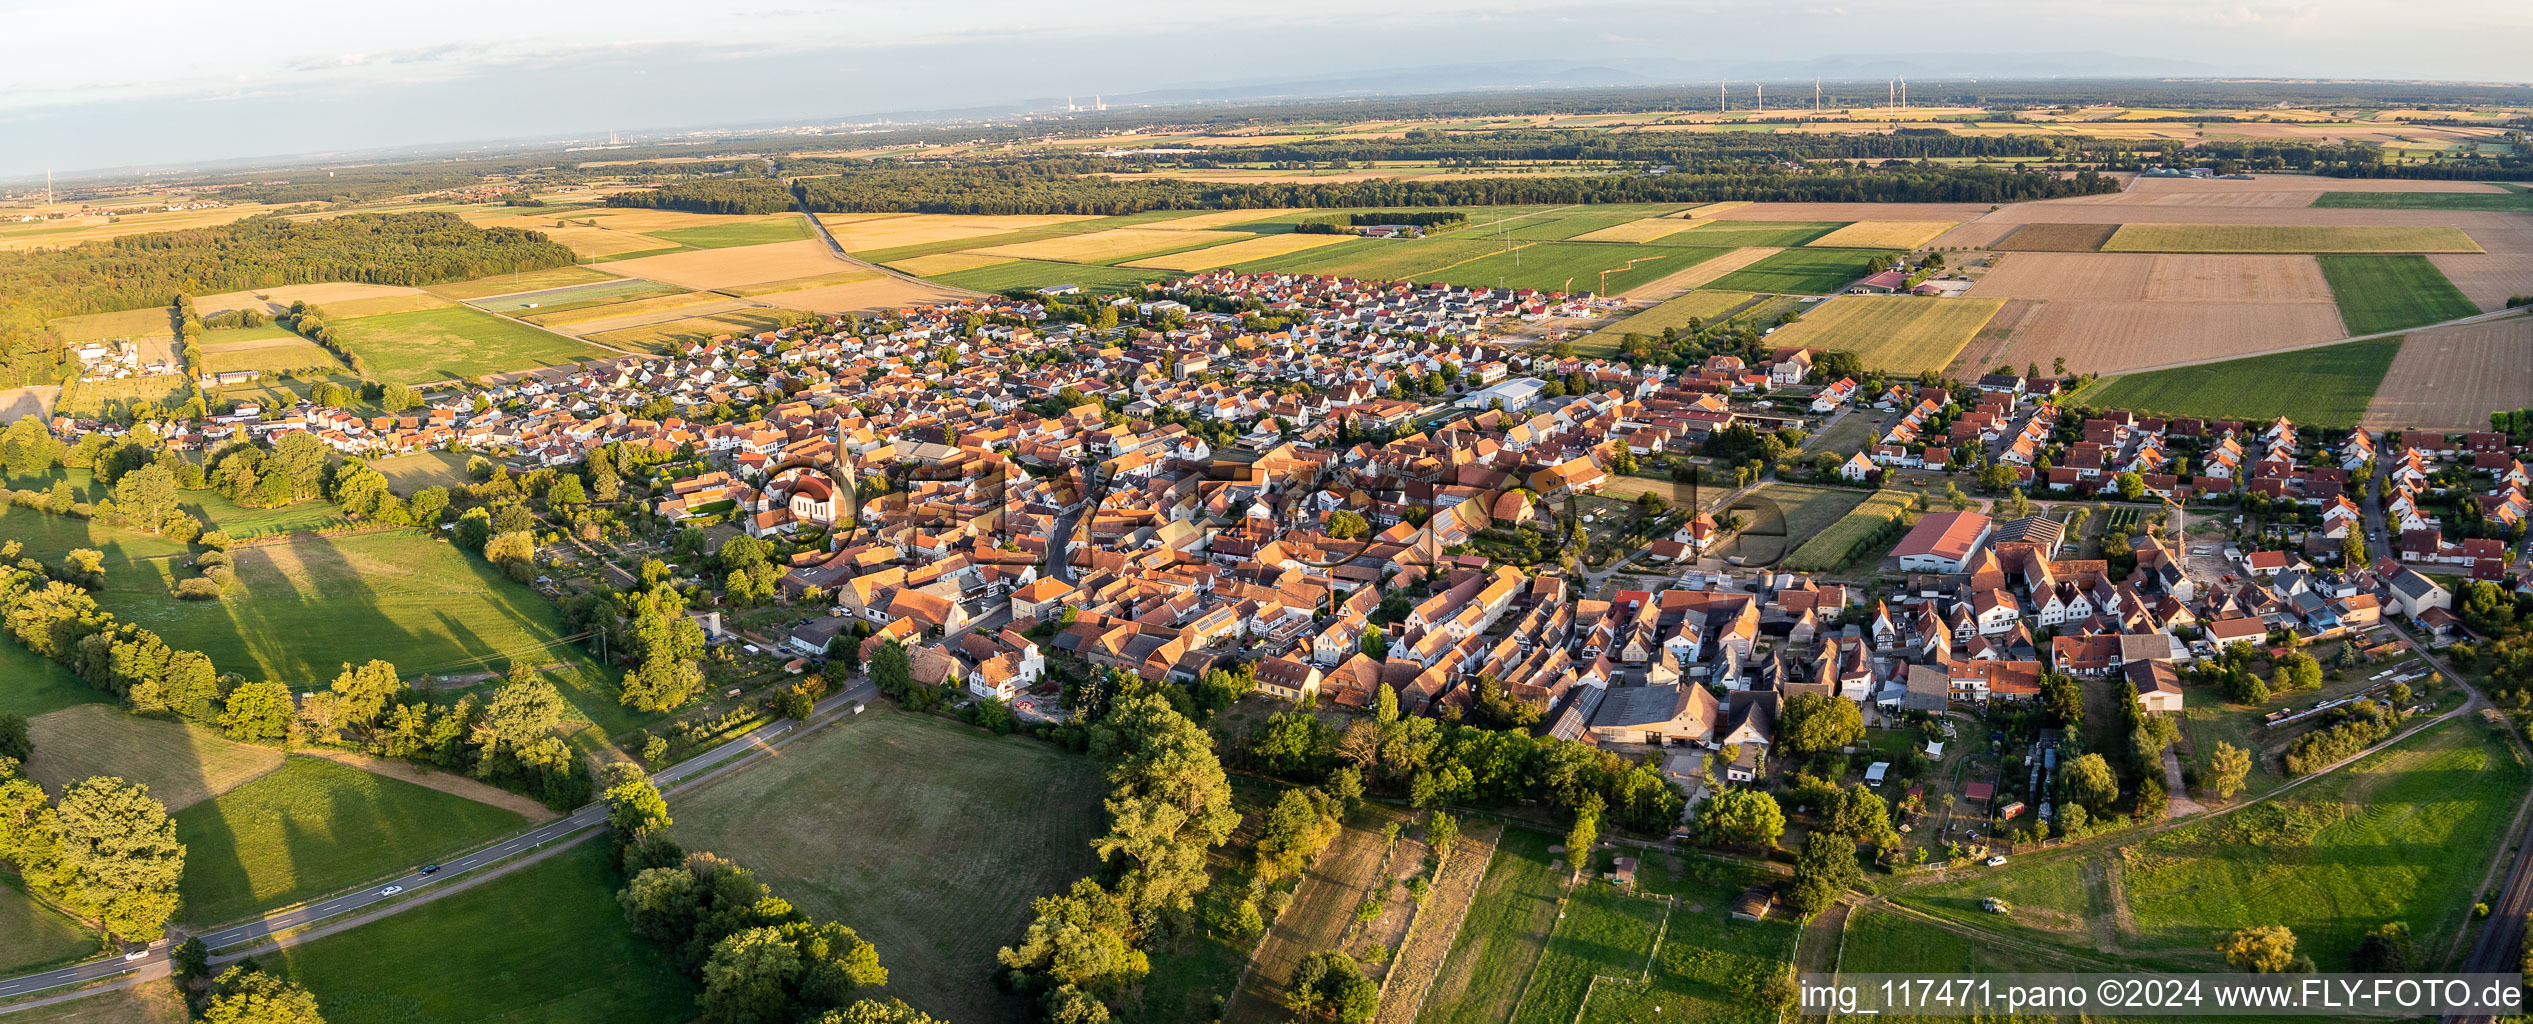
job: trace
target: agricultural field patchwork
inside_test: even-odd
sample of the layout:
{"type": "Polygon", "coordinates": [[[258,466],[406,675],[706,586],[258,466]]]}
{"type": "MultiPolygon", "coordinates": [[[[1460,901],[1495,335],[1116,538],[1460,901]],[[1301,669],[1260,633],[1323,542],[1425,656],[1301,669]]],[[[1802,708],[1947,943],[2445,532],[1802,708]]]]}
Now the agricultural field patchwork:
{"type": "Polygon", "coordinates": [[[674,837],[688,849],[720,852],[750,867],[778,894],[819,918],[841,921],[875,944],[891,974],[888,992],[946,1020],[1004,1019],[1023,1010],[1023,1002],[993,985],[993,951],[1018,939],[1029,917],[1028,901],[1064,888],[1097,867],[1089,842],[1103,827],[1099,807],[1108,787],[1099,763],[1042,742],[1020,737],[996,737],[942,719],[899,713],[882,705],[787,747],[784,756],[674,800],[674,837]]]}
{"type": "Polygon", "coordinates": [[[2459,227],[2369,225],[2313,226],[2239,224],[2129,224],[2121,226],[2101,247],[2107,252],[2299,253],[2389,253],[2480,252],[2483,248],[2459,227]]]}
{"type": "Polygon", "coordinates": [[[2472,211],[2533,213],[2533,193],[2521,192],[2486,193],[2480,192],[2327,192],[2316,196],[2312,206],[2323,208],[2472,211]]]}
{"type": "Polygon", "coordinates": [[[1947,298],[1908,296],[1851,295],[1835,297],[1814,307],[1797,322],[1781,328],[1771,340],[1776,345],[1855,351],[1867,368],[1904,376],[1943,368],[2002,306],[2005,300],[1992,298],[1947,298]]]}
{"type": "Polygon", "coordinates": [[[1176,231],[1151,228],[1120,228],[1086,234],[1063,236],[970,250],[977,254],[1013,258],[1106,265],[1239,240],[1250,236],[1235,232],[1215,231],[1176,231]]]}
{"type": "Polygon", "coordinates": [[[2119,226],[2110,224],[2040,223],[2023,225],[1991,243],[1990,248],[2010,252],[2093,252],[2102,250],[2119,226]]]}
{"type": "Polygon", "coordinates": [[[1955,226],[1955,222],[1937,221],[1868,220],[1854,223],[1804,243],[1809,246],[1912,250],[1922,247],[1955,226]]]}
{"type": "Polygon", "coordinates": [[[848,269],[849,265],[837,259],[823,241],[803,240],[770,244],[676,252],[619,261],[607,265],[612,272],[697,290],[716,289],[817,276],[848,269]]]}
{"type": "Polygon", "coordinates": [[[781,214],[770,217],[738,219],[728,223],[648,231],[651,237],[695,249],[713,249],[785,242],[812,238],[813,234],[809,226],[798,214],[781,214]]]}
{"type": "Polygon", "coordinates": [[[1188,272],[1200,271],[1343,243],[1347,235],[1286,234],[1259,236],[1174,254],[1129,261],[1123,265],[1131,267],[1188,272]]]}
{"type": "Polygon", "coordinates": [[[1665,244],[1735,247],[1749,246],[1782,247],[1802,246],[1845,229],[1850,226],[1832,222],[1804,222],[1780,223],[1718,220],[1695,225],[1690,230],[1666,237],[1665,244]]]}
{"type": "Polygon", "coordinates": [[[621,280],[615,275],[584,267],[575,266],[512,274],[504,274],[468,281],[431,286],[423,289],[446,298],[464,301],[494,296],[621,280]]]}
{"type": "Polygon", "coordinates": [[[490,312],[506,314],[545,314],[676,293],[677,287],[643,280],[609,279],[555,288],[504,294],[500,296],[472,300],[468,304],[490,312]]]}
{"type": "Polygon", "coordinates": [[[2400,339],[2378,339],[2107,378],[2080,391],[2075,401],[2106,408],[2122,408],[2168,415],[2253,420],[2286,416],[2300,423],[2345,427],[2359,423],[2401,346],[2400,339]]]}
{"type": "Polygon", "coordinates": [[[568,364],[607,357],[611,353],[532,327],[463,306],[330,322],[342,347],[361,356],[379,380],[411,384],[568,364]]]}
{"type": "Polygon", "coordinates": [[[2328,278],[2349,332],[2353,335],[2381,333],[2474,315],[2480,308],[2455,287],[2426,256],[2417,255],[2328,255],[2320,257],[2320,267],[2328,278]]]}
{"type": "Polygon", "coordinates": [[[1101,267],[1030,260],[999,260],[995,264],[938,275],[935,279],[944,284],[978,291],[999,292],[1016,288],[1040,288],[1071,284],[1095,292],[1119,291],[1179,276],[1175,272],[1118,267],[1101,267]]]}

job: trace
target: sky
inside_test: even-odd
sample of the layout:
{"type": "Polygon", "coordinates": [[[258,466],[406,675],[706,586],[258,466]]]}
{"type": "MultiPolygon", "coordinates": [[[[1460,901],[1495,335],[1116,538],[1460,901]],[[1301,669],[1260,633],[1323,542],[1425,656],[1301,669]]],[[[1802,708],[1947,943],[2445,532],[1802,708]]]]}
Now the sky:
{"type": "Polygon", "coordinates": [[[1607,0],[1585,4],[1504,0],[1278,0],[1274,4],[1119,0],[1066,4],[1001,0],[675,0],[446,0],[419,6],[310,1],[0,0],[0,177],[123,166],[170,166],[246,157],[734,124],[839,122],[881,113],[1313,78],[1409,65],[1543,59],[1586,63],[1665,60],[1686,83],[1706,61],[2087,51],[2205,66],[2205,74],[2526,82],[2533,73],[2520,44],[2533,27],[2533,4],[2517,0],[2254,0],[1962,0],[1935,6],[1864,0],[1607,0]]]}

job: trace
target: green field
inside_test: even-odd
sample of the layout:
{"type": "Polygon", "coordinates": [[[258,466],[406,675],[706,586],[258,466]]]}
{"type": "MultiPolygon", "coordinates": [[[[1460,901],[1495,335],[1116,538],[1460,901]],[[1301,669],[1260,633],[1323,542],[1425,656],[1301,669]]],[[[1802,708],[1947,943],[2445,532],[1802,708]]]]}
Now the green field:
{"type": "Polygon", "coordinates": [[[0,873],[0,970],[15,974],[95,954],[101,948],[97,937],[78,923],[37,902],[22,891],[22,881],[14,875],[0,873]]]}
{"type": "Polygon", "coordinates": [[[2533,193],[2513,192],[2503,194],[2452,192],[2324,192],[2317,197],[2312,206],[2322,208],[2401,209],[2507,212],[2533,212],[2533,193]]]}
{"type": "Polygon", "coordinates": [[[447,298],[460,300],[593,283],[624,280],[618,276],[577,266],[530,272],[498,275],[469,281],[430,286],[424,290],[447,298]]]}
{"type": "Polygon", "coordinates": [[[2331,254],[2317,257],[2351,335],[2362,335],[2404,329],[2478,314],[2480,308],[2458,290],[2429,258],[2419,255],[2359,255],[2331,254]]]}
{"type": "MultiPolygon", "coordinates": [[[[1199,216],[1209,211],[1158,210],[1131,214],[1043,225],[992,235],[964,237],[882,248],[852,251],[855,257],[872,263],[888,263],[926,255],[1015,244],[1067,235],[1081,234],[1199,216]]],[[[1259,211],[1262,217],[1273,216],[1276,211],[1259,211]]]]}
{"type": "Polygon", "coordinates": [[[1577,340],[1575,345],[1578,352],[1588,356],[1614,354],[1625,334],[1634,333],[1657,339],[1665,328],[1683,330],[1691,319],[1710,321],[1758,297],[1750,293],[1709,288],[1696,290],[1626,317],[1577,340]]]}
{"type": "Polygon", "coordinates": [[[2344,970],[2361,934],[2391,920],[2408,921],[2425,964],[2433,964],[2470,913],[2486,868],[2500,851],[2528,775],[2516,746],[2494,738],[2475,720],[2457,718],[2257,807],[2157,836],[2126,852],[2122,879],[2138,932],[2122,941],[2130,948],[2201,957],[2216,933],[2252,926],[2286,924],[2323,971],[2344,970]]]}
{"type": "Polygon", "coordinates": [[[80,704],[107,701],[107,695],[90,687],[70,670],[32,653],[13,641],[0,640],[0,712],[12,712],[30,717],[80,704]]]}
{"type": "MultiPolygon", "coordinates": [[[[321,527],[345,521],[334,505],[315,499],[273,509],[255,509],[238,505],[213,490],[181,491],[179,508],[203,521],[210,529],[228,533],[233,540],[321,527]]],[[[190,549],[145,535],[45,515],[51,524],[14,523],[0,527],[0,538],[14,536],[12,529],[31,531],[22,538],[36,554],[55,557],[73,547],[92,546],[118,538],[149,547],[152,556],[190,549]]],[[[9,487],[22,490],[49,490],[57,479],[69,480],[75,500],[91,502],[111,497],[110,490],[96,486],[89,469],[69,468],[46,473],[0,478],[9,487]]]]}
{"type": "Polygon", "coordinates": [[[480,309],[500,313],[518,313],[533,307],[540,314],[580,309],[647,297],[678,294],[684,290],[674,286],[643,280],[616,279],[549,290],[478,300],[470,303],[480,309]]]}
{"type": "Polygon", "coordinates": [[[189,851],[182,885],[185,919],[206,926],[247,916],[255,911],[301,902],[378,877],[396,874],[520,827],[527,820],[517,813],[314,757],[292,757],[277,770],[176,814],[177,834],[189,851]]]}
{"type": "Polygon", "coordinates": [[[2254,253],[2458,252],[2481,252],[2481,247],[2459,228],[2436,226],[2343,226],[2124,224],[2100,247],[2105,252],[2254,253]]]}
{"type": "Polygon", "coordinates": [[[706,340],[719,335],[744,336],[779,329],[789,311],[768,307],[757,307],[724,311],[720,313],[585,335],[590,340],[618,348],[668,353],[689,342],[706,340]]]}
{"type": "Polygon", "coordinates": [[[1406,279],[1422,282],[1435,281],[1474,287],[1532,288],[1557,291],[1617,294],[1726,254],[1730,249],[1578,242],[1534,242],[1514,250],[1407,275],[1406,279]]]}
{"type": "Polygon", "coordinates": [[[1824,249],[1791,249],[1767,257],[1752,265],[1710,283],[1709,287],[1732,290],[1813,295],[1834,294],[1867,273],[1867,265],[1873,257],[1890,253],[1871,250],[1824,249]]]}
{"type": "Polygon", "coordinates": [[[2108,918],[2110,910],[2090,904],[2084,859],[2065,857],[2014,865],[2011,870],[1979,868],[1961,880],[1907,892],[1897,899],[1911,908],[1971,926],[2078,948],[2091,946],[2090,922],[2108,918]],[[1981,902],[1988,897],[2005,898],[2013,907],[2011,914],[1999,915],[1986,911],[1981,902]]]}
{"type": "Polygon", "coordinates": [[[2076,394],[2074,402],[2098,407],[2185,416],[2264,420],[2283,415],[2298,423],[2343,427],[2354,425],[2364,414],[2401,344],[2398,338],[2356,342],[2180,368],[2131,374],[2099,381],[2076,394]]]}
{"type": "Polygon", "coordinates": [[[1804,245],[1846,225],[1839,222],[1792,222],[1714,221],[1658,240],[1656,244],[1743,247],[1791,247],[1804,245]]]}
{"type": "Polygon", "coordinates": [[[799,214],[780,214],[768,218],[740,220],[730,223],[642,232],[652,237],[698,249],[722,248],[800,240],[814,237],[810,227],[799,214]]]}
{"type": "Polygon", "coordinates": [[[1555,924],[1566,873],[1550,865],[1557,859],[1545,851],[1557,841],[1539,832],[1507,827],[1448,954],[1427,993],[1417,1024],[1499,1024],[1510,1018],[1523,983],[1539,956],[1549,929],[1555,924]]]}
{"type": "Polygon", "coordinates": [[[1628,894],[1605,882],[1586,881],[1574,889],[1531,975],[1512,1019],[1513,1024],[1567,1024],[1582,1019],[1588,989],[1595,974],[1636,979],[1649,970],[1667,917],[1673,912],[1669,902],[1628,894]]]}
{"type": "Polygon", "coordinates": [[[204,351],[204,372],[217,373],[247,370],[269,373],[310,370],[332,373],[350,373],[349,368],[334,354],[313,342],[286,335],[243,344],[216,344],[204,351]]]}
{"type": "Polygon", "coordinates": [[[1715,515],[1719,521],[1728,513],[1743,515],[1747,526],[1717,549],[1719,557],[1741,556],[1754,565],[1771,565],[1808,539],[1823,532],[1860,506],[1869,496],[1867,491],[1777,483],[1768,483],[1715,515]]]}
{"type": "Polygon", "coordinates": [[[678,1024],[695,1018],[695,984],[677,971],[666,955],[631,931],[614,896],[619,886],[604,841],[587,842],[502,878],[353,930],[287,948],[264,959],[316,994],[330,1024],[419,1024],[423,1022],[466,1022],[470,1024],[542,1024],[553,1021],[605,1021],[611,1024],[678,1024]]]}
{"type": "Polygon", "coordinates": [[[1107,267],[1029,260],[1017,260],[941,276],[936,280],[958,287],[993,292],[1016,288],[1034,288],[1073,284],[1093,292],[1114,292],[1183,275],[1170,271],[1117,267],[1107,267]]]}
{"type": "Polygon", "coordinates": [[[1593,990],[1581,1020],[1590,1024],[1624,1024],[1672,1019],[1749,1024],[1775,1024],[1777,1016],[1754,999],[1765,980],[1789,971],[1800,926],[1782,917],[1754,923],[1731,920],[1729,906],[1746,885],[1770,878],[1742,866],[1675,854],[1647,855],[1639,871],[1639,886],[1651,895],[1671,898],[1675,905],[1667,912],[1647,982],[1629,985],[1629,963],[1608,963],[1599,970],[1621,981],[1602,980],[1593,990]]]}
{"type": "Polygon", "coordinates": [[[1802,571],[1825,571],[1838,568],[1852,557],[1872,556],[1871,552],[1853,554],[1855,547],[1868,537],[1885,528],[1890,521],[1904,514],[1912,496],[1899,490],[1885,489],[1875,492],[1826,528],[1803,540],[1786,561],[1787,567],[1802,571]]]}
{"type": "Polygon", "coordinates": [[[1037,740],[989,735],[956,723],[875,707],[786,748],[779,757],[673,801],[674,835],[688,850],[718,852],[752,868],[775,892],[818,918],[839,920],[873,943],[892,974],[888,992],[948,1021],[1014,1020],[1026,1011],[1022,1000],[1000,991],[993,982],[995,950],[1020,938],[1033,898],[1059,891],[1097,866],[1088,843],[1105,827],[1099,804],[1108,787],[1098,763],[1037,740]]]}
{"type": "Polygon", "coordinates": [[[611,356],[605,350],[463,306],[331,322],[342,347],[366,360],[371,373],[384,382],[417,383],[558,365],[611,356]]]}

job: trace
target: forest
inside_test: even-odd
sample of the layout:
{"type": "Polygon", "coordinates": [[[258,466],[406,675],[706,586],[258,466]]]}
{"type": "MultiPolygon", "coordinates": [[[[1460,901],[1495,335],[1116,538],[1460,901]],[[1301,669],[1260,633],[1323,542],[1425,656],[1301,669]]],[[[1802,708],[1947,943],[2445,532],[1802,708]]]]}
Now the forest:
{"type": "Polygon", "coordinates": [[[1379,180],[1333,183],[1224,184],[1170,179],[1119,180],[1080,170],[1074,161],[1054,160],[958,168],[876,167],[858,174],[798,181],[794,186],[811,212],[911,212],[961,214],[1123,214],[1162,209],[1338,208],[1744,201],[1807,202],[2014,202],[2119,191],[2119,183],[2088,171],[2064,177],[2029,170],[1937,165],[1784,169],[1776,165],[1746,165],[1705,173],[1683,171],[1661,175],[1481,178],[1445,181],[1379,180]]]}
{"type": "Polygon", "coordinates": [[[678,181],[655,189],[614,193],[605,198],[605,205],[615,207],[670,209],[696,213],[727,215],[761,215],[790,211],[794,205],[794,195],[779,181],[763,177],[715,177],[678,181]]]}
{"type": "Polygon", "coordinates": [[[333,281],[418,286],[574,264],[574,253],[538,232],[514,228],[479,228],[449,213],[358,214],[302,222],[268,214],[218,226],[134,235],[62,248],[0,251],[0,280],[14,281],[15,297],[47,318],[169,304],[172,296],[333,281]]]}

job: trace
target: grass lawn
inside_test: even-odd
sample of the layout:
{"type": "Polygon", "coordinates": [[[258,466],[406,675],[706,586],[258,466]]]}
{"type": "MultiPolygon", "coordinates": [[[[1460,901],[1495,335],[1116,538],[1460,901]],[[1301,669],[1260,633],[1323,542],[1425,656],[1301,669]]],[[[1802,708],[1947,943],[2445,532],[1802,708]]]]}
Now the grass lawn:
{"type": "Polygon", "coordinates": [[[946,284],[981,291],[997,292],[1014,288],[1035,288],[1071,284],[1093,292],[1115,292],[1184,275],[1171,271],[1099,266],[1020,259],[942,275],[934,278],[946,284]]]}
{"type": "Polygon", "coordinates": [[[0,712],[12,712],[30,717],[81,704],[105,702],[108,698],[105,694],[92,688],[67,668],[30,652],[14,641],[0,640],[0,712]]]}
{"type": "MultiPolygon", "coordinates": [[[[1848,922],[1842,941],[1838,969],[1843,973],[1919,973],[1936,974],[2047,971],[2066,969],[2064,964],[2035,962],[2028,956],[1984,938],[1976,938],[1883,908],[1860,908],[1848,922]]],[[[1988,915],[1987,925],[2000,919],[1995,915],[1988,915]]]]}
{"type": "Polygon", "coordinates": [[[1545,851],[1559,840],[1530,830],[1507,827],[1450,951],[1427,993],[1417,1024],[1498,1024],[1509,1019],[1531,968],[1538,960],[1549,930],[1557,922],[1558,902],[1564,892],[1565,871],[1550,866],[1556,858],[1545,851]]]}
{"type": "Polygon", "coordinates": [[[1522,994],[1512,1024],[1569,1024],[1582,1018],[1592,977],[1603,974],[1632,980],[1647,974],[1653,962],[1657,941],[1665,933],[1665,920],[1673,911],[1669,901],[1632,895],[1602,881],[1587,881],[1574,889],[1522,994]]]}
{"type": "Polygon", "coordinates": [[[2479,307],[2459,291],[2427,257],[2419,255],[2323,255],[2318,258],[2350,334],[2361,335],[2402,329],[2478,314],[2479,307]]]}
{"type": "Polygon", "coordinates": [[[2331,427],[2348,427],[2361,419],[2400,347],[2400,339],[2392,337],[2108,378],[2086,387],[2072,400],[2077,404],[2171,415],[2256,420],[2285,416],[2296,422],[2331,427]]]}
{"type": "Polygon", "coordinates": [[[176,815],[177,835],[188,851],[182,890],[185,919],[206,926],[240,918],[257,910],[301,902],[383,875],[421,866],[436,856],[476,844],[526,824],[517,813],[318,758],[292,757],[276,770],[176,815]]]}
{"type": "Polygon", "coordinates": [[[400,495],[409,496],[416,491],[431,486],[458,487],[471,482],[465,471],[469,453],[442,451],[422,451],[387,457],[372,461],[371,466],[387,477],[393,490],[400,495]]]}
{"type": "Polygon", "coordinates": [[[1769,342],[1773,345],[1854,351],[1868,368],[1905,376],[1943,368],[2004,304],[2004,299],[1865,295],[1841,295],[1816,306],[1795,323],[1783,327],[1769,342]]]}
{"type": "Polygon", "coordinates": [[[780,214],[769,217],[755,218],[735,218],[729,223],[642,232],[652,237],[698,249],[722,248],[800,240],[813,237],[807,222],[798,214],[780,214]]]}
{"type": "Polygon", "coordinates": [[[538,1024],[558,1020],[606,1021],[612,1024],[677,1024],[694,1018],[696,985],[677,972],[664,953],[632,933],[614,896],[617,886],[605,841],[590,841],[502,878],[353,930],[284,949],[265,960],[316,994],[331,1024],[410,1024],[423,1021],[480,1024],[538,1024]]]}
{"type": "Polygon", "coordinates": [[[1961,880],[1907,892],[1896,899],[1911,908],[1974,926],[2079,949],[2089,949],[2093,941],[2089,921],[2108,912],[2091,905],[2087,883],[2087,861],[2081,857],[2064,856],[1996,869],[1977,867],[1961,880]],[[2009,915],[1997,915],[1984,910],[1982,901],[1989,896],[2007,900],[2014,908],[2009,915]]]}
{"type": "Polygon", "coordinates": [[[2470,912],[2486,868],[2499,851],[2529,773],[2515,749],[2472,720],[2458,718],[2258,807],[2158,836],[2123,852],[2123,880],[2138,934],[2123,938],[2128,947],[2201,957],[2216,934],[2244,927],[2284,924],[2299,936],[2299,948],[2326,971],[2344,970],[2362,934],[2390,920],[2408,921],[2424,964],[2435,965],[2470,912]]]}
{"type": "Polygon", "coordinates": [[[1044,742],[1013,737],[997,738],[962,725],[876,706],[786,749],[782,756],[674,801],[675,837],[689,850],[718,852],[752,868],[775,892],[819,918],[839,920],[875,944],[892,977],[887,992],[949,1021],[1016,1019],[1027,1012],[1023,1000],[1000,991],[993,981],[995,950],[1018,939],[1030,918],[1029,901],[1061,890],[1097,867],[1089,842],[1105,827],[1100,802],[1108,787],[1099,764],[1044,742]]]}
{"type": "Polygon", "coordinates": [[[0,874],[0,970],[12,975],[94,954],[99,950],[99,939],[83,926],[26,896],[21,879],[14,875],[0,874]]]}
{"type": "Polygon", "coordinates": [[[2533,212],[2533,193],[2515,192],[2500,194],[2453,192],[2323,192],[2311,205],[2318,208],[2339,208],[2533,212]]]}
{"type": "MultiPolygon", "coordinates": [[[[1730,905],[1744,887],[1764,876],[1739,865],[1672,854],[1646,856],[1638,874],[1640,887],[1650,894],[1672,898],[1646,983],[1635,985],[1605,981],[1594,987],[1581,1019],[1596,1024],[1679,1019],[1703,1022],[1774,1023],[1777,1015],[1754,1004],[1762,982],[1789,970],[1800,925],[1782,917],[1754,923],[1731,920],[1730,905]]],[[[1630,965],[1620,962],[1602,967],[1602,973],[1625,976],[1630,965]]]]}
{"type": "Polygon", "coordinates": [[[1871,250],[1827,249],[1790,249],[1767,257],[1752,265],[1710,283],[1711,287],[1734,290],[1815,295],[1833,294],[1866,275],[1867,264],[1876,256],[1890,254],[1871,250]]]}
{"type": "Polygon", "coordinates": [[[409,384],[572,363],[579,360],[605,358],[610,352],[466,307],[453,307],[332,322],[343,347],[366,360],[371,373],[381,380],[409,384]]]}

